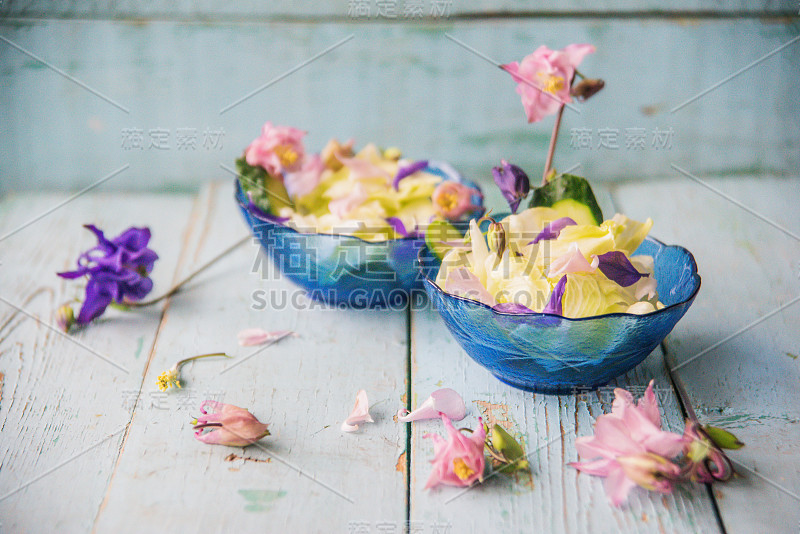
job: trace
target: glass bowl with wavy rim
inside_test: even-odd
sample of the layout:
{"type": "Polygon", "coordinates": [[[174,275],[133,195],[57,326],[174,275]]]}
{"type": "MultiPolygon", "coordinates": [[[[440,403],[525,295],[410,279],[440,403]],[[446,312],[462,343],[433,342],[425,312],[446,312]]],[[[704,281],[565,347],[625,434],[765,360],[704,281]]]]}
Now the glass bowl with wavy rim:
{"type": "MultiPolygon", "coordinates": [[[[423,296],[424,291],[417,263],[418,254],[425,243],[424,236],[412,236],[386,241],[372,242],[350,235],[314,233],[302,233],[284,224],[278,218],[266,217],[248,208],[248,201],[236,178],[235,182],[235,198],[249,227],[281,274],[305,290],[310,298],[330,304],[358,308],[404,308],[413,291],[423,296]]],[[[476,185],[463,179],[450,165],[443,162],[430,161],[423,171],[478,189],[476,185]]],[[[468,222],[454,224],[463,234],[468,227],[468,222]]],[[[470,215],[478,217],[484,212],[482,207],[470,215]]],[[[482,206],[476,195],[472,203],[482,206]]]]}
{"type": "Polygon", "coordinates": [[[453,336],[469,356],[503,382],[516,388],[537,393],[561,394],[592,390],[605,385],[612,379],[629,371],[641,362],[658,346],[691,306],[700,288],[701,281],[693,255],[681,246],[668,246],[649,236],[634,253],[653,256],[659,299],[666,307],[645,315],[618,313],[575,319],[544,313],[516,314],[499,312],[484,304],[445,292],[434,283],[440,262],[426,247],[419,251],[418,261],[430,302],[440,315],[453,336]]]}

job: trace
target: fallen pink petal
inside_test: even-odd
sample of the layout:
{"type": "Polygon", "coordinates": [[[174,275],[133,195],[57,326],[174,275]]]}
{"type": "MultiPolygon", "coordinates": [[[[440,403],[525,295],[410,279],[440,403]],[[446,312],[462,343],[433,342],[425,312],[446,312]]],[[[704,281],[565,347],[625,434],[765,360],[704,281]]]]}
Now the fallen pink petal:
{"type": "Polygon", "coordinates": [[[284,330],[269,332],[259,328],[251,328],[240,331],[237,335],[239,346],[255,346],[279,340],[294,333],[292,331],[284,330]]]}
{"type": "Polygon", "coordinates": [[[244,447],[251,444],[268,435],[268,425],[260,422],[248,410],[232,405],[205,399],[200,406],[200,411],[204,414],[197,418],[197,424],[193,427],[195,431],[195,438],[207,444],[215,444],[239,447],[244,447]],[[210,407],[214,411],[210,414],[206,411],[206,407],[210,407]]]}
{"type": "Polygon", "coordinates": [[[346,420],[341,424],[341,430],[345,432],[354,432],[358,430],[360,424],[367,422],[371,423],[374,422],[369,413],[369,404],[366,391],[362,389],[357,392],[356,401],[352,411],[346,420]]]}
{"type": "Polygon", "coordinates": [[[397,421],[403,423],[428,419],[439,418],[442,414],[446,416],[451,420],[460,420],[464,418],[466,414],[466,407],[463,399],[455,390],[448,388],[443,388],[433,392],[419,407],[410,413],[405,409],[399,410],[397,414],[397,421]]]}

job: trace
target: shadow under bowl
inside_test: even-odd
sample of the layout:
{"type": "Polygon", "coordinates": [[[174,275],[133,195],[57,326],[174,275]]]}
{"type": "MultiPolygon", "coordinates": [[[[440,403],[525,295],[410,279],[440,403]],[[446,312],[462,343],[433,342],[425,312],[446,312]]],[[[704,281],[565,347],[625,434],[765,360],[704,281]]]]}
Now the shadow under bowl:
{"type": "Polygon", "coordinates": [[[700,288],[701,281],[692,253],[679,246],[668,246],[649,236],[634,253],[653,256],[659,298],[665,307],[652,313],[641,315],[618,313],[575,319],[544,313],[516,314],[499,312],[484,304],[444,292],[434,281],[440,265],[439,260],[425,247],[419,252],[418,260],[429,299],[456,340],[469,356],[505,383],[519,389],[548,394],[561,394],[592,390],[605,385],[614,378],[627,372],[643,361],[664,339],[691,306],[700,288]]]}

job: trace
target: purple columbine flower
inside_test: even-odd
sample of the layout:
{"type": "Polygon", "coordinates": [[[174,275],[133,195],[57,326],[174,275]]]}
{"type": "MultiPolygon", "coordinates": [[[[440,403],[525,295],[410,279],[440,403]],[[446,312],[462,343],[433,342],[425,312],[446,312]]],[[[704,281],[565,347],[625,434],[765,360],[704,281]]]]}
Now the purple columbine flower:
{"type": "Polygon", "coordinates": [[[563,275],[559,280],[554,287],[549,299],[548,303],[543,310],[543,313],[546,313],[559,315],[563,315],[563,307],[562,302],[566,284],[567,282],[567,275],[563,275]]]}
{"type": "Polygon", "coordinates": [[[550,223],[538,234],[534,240],[528,244],[535,244],[542,240],[549,240],[556,239],[564,228],[570,226],[578,224],[571,218],[569,217],[562,217],[550,223]]]}
{"type": "Polygon", "coordinates": [[[636,283],[641,278],[649,275],[638,272],[623,251],[611,251],[597,256],[599,261],[598,268],[607,278],[614,281],[623,287],[628,287],[636,283]]]}
{"type": "Polygon", "coordinates": [[[399,184],[401,180],[421,170],[425,169],[428,165],[428,160],[421,160],[399,168],[393,180],[393,186],[395,190],[399,190],[399,184]]]}
{"type": "Polygon", "coordinates": [[[92,225],[84,226],[94,233],[98,240],[98,245],[80,255],[77,262],[78,270],[58,273],[61,278],[74,279],[84,276],[88,277],[85,299],[76,320],[77,324],[87,324],[101,315],[112,301],[119,303],[141,300],[150,292],[153,286],[152,280],[148,276],[159,256],[147,247],[151,234],[148,228],[129,228],[112,240],[108,240],[102,231],[92,225]]]}
{"type": "Polygon", "coordinates": [[[530,190],[530,182],[528,177],[524,171],[518,166],[511,164],[504,160],[501,160],[501,166],[492,168],[494,180],[510,207],[515,214],[522,199],[526,197],[530,190]]]}

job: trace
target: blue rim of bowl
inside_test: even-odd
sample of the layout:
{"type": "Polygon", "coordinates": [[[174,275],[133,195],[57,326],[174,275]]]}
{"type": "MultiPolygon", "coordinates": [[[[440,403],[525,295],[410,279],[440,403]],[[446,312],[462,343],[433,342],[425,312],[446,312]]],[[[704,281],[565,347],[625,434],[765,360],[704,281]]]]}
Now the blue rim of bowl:
{"type": "Polygon", "coordinates": [[[430,279],[422,257],[424,253],[432,254],[427,245],[422,247],[417,256],[418,267],[425,282],[435,290],[449,298],[460,300],[489,310],[495,315],[507,317],[552,317],[574,322],[586,321],[601,318],[621,316],[622,317],[648,317],[663,313],[673,308],[684,305],[694,299],[699,291],[702,279],[697,271],[697,265],[693,254],[687,249],[678,245],[667,245],[658,239],[648,236],[645,240],[650,240],[667,249],[673,249],[685,252],[691,261],[691,278],[697,280],[697,286],[690,296],[678,302],[646,314],[635,314],[619,312],[576,318],[572,318],[561,315],[541,312],[523,313],[513,313],[499,311],[481,302],[449,293],[440,288],[435,281],[430,279]]]}
{"type": "MultiPolygon", "coordinates": [[[[317,232],[309,233],[303,233],[285,224],[276,216],[270,216],[266,218],[252,211],[247,203],[244,202],[245,195],[238,176],[234,180],[235,189],[234,194],[234,198],[238,205],[242,209],[259,221],[266,222],[278,225],[296,234],[311,236],[333,236],[351,238],[365,243],[374,244],[397,242],[408,240],[424,239],[424,235],[410,235],[399,238],[376,241],[368,241],[355,235],[347,234],[321,233],[317,232]]],[[[455,174],[459,179],[455,181],[473,188],[482,193],[479,186],[472,182],[466,180],[446,162],[432,161],[430,163],[448,166],[455,174]]],[[[479,210],[473,210],[470,215],[470,218],[480,218],[487,209],[481,205],[479,210]]],[[[469,222],[469,218],[463,221],[449,221],[453,224],[465,224],[469,222]]],[[[436,174],[446,179],[443,173],[437,172],[431,174],[436,174]]]]}

